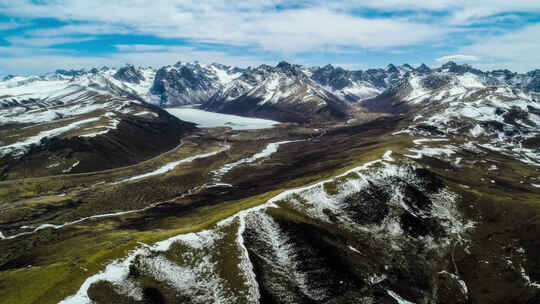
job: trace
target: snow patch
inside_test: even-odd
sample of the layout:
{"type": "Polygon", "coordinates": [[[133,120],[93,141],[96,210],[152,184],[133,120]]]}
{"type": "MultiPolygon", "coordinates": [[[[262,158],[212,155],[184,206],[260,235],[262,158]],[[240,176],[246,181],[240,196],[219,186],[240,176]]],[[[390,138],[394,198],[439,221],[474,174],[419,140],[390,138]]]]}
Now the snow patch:
{"type": "Polygon", "coordinates": [[[526,281],[527,285],[536,288],[540,288],[540,284],[536,282],[532,281],[531,282],[530,276],[526,273],[525,269],[521,266],[520,271],[520,273],[523,279],[526,281]]]}
{"type": "Polygon", "coordinates": [[[395,161],[394,160],[391,156],[392,154],[392,150],[389,150],[385,152],[382,157],[383,160],[391,162],[391,161],[395,161]]]}
{"type": "Polygon", "coordinates": [[[481,135],[485,132],[483,128],[479,125],[477,124],[476,126],[469,131],[472,137],[477,137],[481,135]]]}
{"type": "Polygon", "coordinates": [[[443,138],[423,138],[421,139],[417,139],[413,140],[413,142],[415,145],[419,145],[428,142],[438,142],[449,141],[449,139],[443,138]]]}
{"type": "Polygon", "coordinates": [[[411,158],[415,159],[419,159],[423,157],[424,156],[433,157],[443,155],[449,157],[456,153],[455,151],[455,147],[451,146],[452,145],[448,145],[442,148],[438,148],[424,147],[420,149],[418,149],[412,148],[408,150],[416,154],[405,154],[405,156],[411,158]]]}
{"type": "Polygon", "coordinates": [[[484,88],[485,86],[481,81],[478,76],[475,75],[469,72],[467,72],[462,75],[458,76],[457,77],[458,80],[460,84],[461,85],[466,88],[484,88]]]}
{"type": "Polygon", "coordinates": [[[80,161],[76,161],[72,166],[67,169],[61,171],[64,173],[68,173],[71,172],[72,169],[79,165],[80,161]]]}
{"type": "Polygon", "coordinates": [[[416,304],[412,302],[406,300],[396,293],[390,290],[387,290],[387,294],[395,300],[396,300],[398,304],[416,304]]]}
{"type": "Polygon", "coordinates": [[[411,89],[411,91],[407,97],[407,100],[413,101],[411,100],[418,99],[413,102],[413,103],[417,103],[421,101],[420,97],[427,95],[430,91],[425,89],[421,84],[421,82],[422,78],[418,76],[413,76],[413,77],[409,79],[409,85],[411,89]]]}
{"type": "Polygon", "coordinates": [[[251,118],[233,115],[216,113],[190,108],[165,108],[166,111],[175,116],[183,120],[195,123],[201,127],[205,128],[222,127],[230,127],[236,130],[263,129],[270,128],[280,123],[279,122],[270,120],[255,118],[251,118]]]}

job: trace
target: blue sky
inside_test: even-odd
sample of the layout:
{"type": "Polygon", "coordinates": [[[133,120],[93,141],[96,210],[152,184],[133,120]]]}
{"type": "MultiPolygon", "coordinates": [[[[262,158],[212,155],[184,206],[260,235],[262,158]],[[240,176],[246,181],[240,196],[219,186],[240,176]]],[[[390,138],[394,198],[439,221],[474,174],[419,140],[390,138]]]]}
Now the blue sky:
{"type": "Polygon", "coordinates": [[[88,68],[96,66],[120,66],[126,63],[157,67],[182,61],[216,62],[243,67],[263,64],[273,64],[283,60],[305,65],[324,65],[329,63],[353,69],[364,69],[385,66],[389,63],[438,66],[448,60],[466,63],[484,69],[507,68],[521,73],[540,67],[540,1],[522,0],[452,0],[407,1],[403,0],[321,1],[244,0],[240,1],[209,0],[203,1],[139,0],[135,1],[119,0],[0,0],[0,75],[13,74],[40,74],[60,68],[88,68]]]}

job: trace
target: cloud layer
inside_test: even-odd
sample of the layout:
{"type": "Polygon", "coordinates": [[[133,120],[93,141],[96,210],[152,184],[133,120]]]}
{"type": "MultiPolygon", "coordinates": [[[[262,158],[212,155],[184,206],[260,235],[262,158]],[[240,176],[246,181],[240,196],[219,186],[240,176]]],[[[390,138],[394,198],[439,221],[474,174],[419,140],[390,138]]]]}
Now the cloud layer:
{"type": "MultiPolygon", "coordinates": [[[[164,59],[177,53],[178,58],[192,58],[202,54],[201,62],[210,54],[217,55],[215,61],[223,60],[237,64],[272,61],[284,58],[315,64],[323,60],[344,65],[381,65],[384,60],[414,61],[435,64],[449,60],[470,61],[480,65],[503,65],[521,70],[534,68],[538,61],[538,45],[533,37],[539,37],[540,2],[527,0],[506,1],[496,0],[479,0],[474,2],[462,0],[407,1],[403,0],[331,1],[300,1],[262,0],[227,1],[221,0],[191,1],[165,0],[73,1],[63,0],[22,1],[0,0],[0,12],[5,18],[0,20],[0,32],[7,31],[4,35],[5,44],[0,51],[0,55],[7,54],[24,66],[24,62],[35,62],[37,58],[55,57],[60,62],[92,62],[96,64],[116,60],[142,60],[133,63],[146,65],[159,60],[143,56],[156,52],[164,59]],[[43,17],[56,22],[53,26],[43,23],[43,17]],[[115,36],[127,41],[114,42],[115,36]],[[516,52],[520,55],[519,60],[513,56],[516,52]],[[7,49],[24,50],[17,53],[7,49]],[[84,48],[89,45],[95,49],[84,48]]],[[[0,61],[0,70],[11,71],[7,64],[0,61]]]]}

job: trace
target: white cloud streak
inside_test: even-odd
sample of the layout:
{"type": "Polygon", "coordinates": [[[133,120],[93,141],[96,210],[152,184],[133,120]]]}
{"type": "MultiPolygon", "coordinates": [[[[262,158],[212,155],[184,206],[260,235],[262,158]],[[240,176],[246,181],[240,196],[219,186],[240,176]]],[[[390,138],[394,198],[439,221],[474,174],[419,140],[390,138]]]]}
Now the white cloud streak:
{"type": "Polygon", "coordinates": [[[480,59],[479,57],[471,55],[453,54],[455,55],[450,55],[442,57],[436,59],[437,62],[441,63],[445,63],[451,61],[458,61],[456,62],[465,61],[479,61],[480,59]]]}
{"type": "Polygon", "coordinates": [[[540,24],[534,24],[519,30],[496,36],[478,37],[474,43],[468,46],[460,48],[460,52],[466,53],[475,56],[482,57],[483,61],[481,67],[501,68],[502,67],[521,72],[525,72],[535,68],[540,68],[540,39],[538,38],[540,34],[540,24]]]}
{"type": "Polygon", "coordinates": [[[117,53],[105,56],[87,56],[83,57],[67,53],[63,53],[53,50],[46,50],[45,52],[36,54],[32,48],[18,48],[16,49],[0,47],[0,73],[5,74],[11,73],[11,71],[17,71],[17,74],[30,75],[40,74],[46,71],[53,71],[60,68],[65,69],[76,69],[97,67],[101,66],[118,67],[126,63],[133,64],[137,66],[151,66],[157,68],[163,66],[172,64],[179,61],[188,62],[198,61],[202,63],[210,63],[217,62],[229,65],[242,67],[253,66],[257,66],[263,63],[272,64],[276,64],[276,62],[268,62],[262,61],[258,58],[249,56],[232,56],[223,52],[211,51],[202,51],[189,47],[172,47],[162,46],[162,51],[157,52],[149,51],[145,51],[121,53],[117,53]],[[21,56],[13,57],[14,53],[21,56]],[[2,54],[7,54],[11,56],[2,56],[2,54]]]}
{"type": "Polygon", "coordinates": [[[15,2],[3,0],[4,5],[0,7],[0,13],[25,17],[49,17],[67,21],[85,21],[91,24],[71,24],[57,29],[36,30],[29,33],[30,36],[52,36],[80,34],[94,35],[116,33],[139,33],[171,38],[187,38],[202,42],[214,42],[235,45],[247,45],[259,47],[265,50],[291,53],[317,49],[326,45],[336,45],[369,48],[400,46],[418,43],[450,31],[433,24],[429,25],[404,19],[376,18],[364,18],[346,13],[342,10],[332,9],[332,5],[316,4],[306,8],[290,10],[278,10],[274,7],[283,1],[261,1],[249,0],[232,2],[219,0],[213,0],[201,2],[160,0],[118,1],[95,0],[91,1],[51,1],[45,5],[22,1],[15,2]]]}

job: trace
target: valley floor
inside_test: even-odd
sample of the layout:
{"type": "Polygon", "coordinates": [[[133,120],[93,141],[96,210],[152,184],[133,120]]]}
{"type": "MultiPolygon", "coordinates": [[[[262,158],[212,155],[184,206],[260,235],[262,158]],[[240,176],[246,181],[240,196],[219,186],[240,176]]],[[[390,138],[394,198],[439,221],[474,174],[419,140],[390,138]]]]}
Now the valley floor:
{"type": "Polygon", "coordinates": [[[362,303],[538,303],[540,297],[540,242],[537,237],[540,226],[540,191],[539,168],[487,149],[467,149],[463,137],[426,138],[397,132],[407,125],[404,117],[384,117],[361,124],[338,127],[285,125],[259,130],[237,130],[229,128],[201,129],[184,138],[180,146],[151,160],[131,166],[102,172],[2,181],[0,190],[0,303],[168,303],[348,303],[353,300],[362,303]]]}

